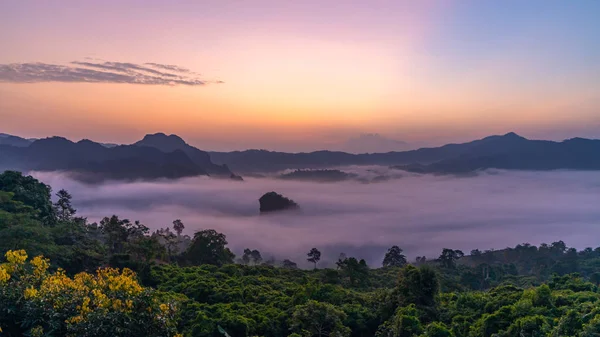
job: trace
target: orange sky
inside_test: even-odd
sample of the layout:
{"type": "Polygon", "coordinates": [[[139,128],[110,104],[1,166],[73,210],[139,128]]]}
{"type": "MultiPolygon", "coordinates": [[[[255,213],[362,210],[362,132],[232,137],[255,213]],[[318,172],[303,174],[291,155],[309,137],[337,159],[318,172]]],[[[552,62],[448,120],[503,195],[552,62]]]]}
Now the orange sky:
{"type": "Polygon", "coordinates": [[[590,58],[600,53],[592,44],[598,37],[573,38],[595,21],[585,8],[551,8],[541,14],[510,0],[509,8],[500,10],[468,1],[470,6],[452,1],[396,2],[375,1],[371,7],[357,1],[327,6],[318,3],[288,4],[258,0],[253,7],[231,1],[198,3],[125,1],[102,6],[66,1],[60,7],[37,1],[0,4],[0,30],[13,33],[0,36],[0,45],[7,47],[0,56],[0,64],[31,62],[65,64],[91,57],[105,61],[174,64],[199,72],[203,79],[225,81],[201,86],[177,86],[106,83],[0,83],[0,131],[34,138],[59,134],[73,139],[88,138],[105,142],[132,142],[151,132],[177,133],[199,147],[210,149],[236,149],[254,147],[289,150],[303,150],[323,148],[363,133],[377,133],[403,141],[436,143],[463,140],[512,131],[536,138],[600,137],[600,70],[590,58]]]}

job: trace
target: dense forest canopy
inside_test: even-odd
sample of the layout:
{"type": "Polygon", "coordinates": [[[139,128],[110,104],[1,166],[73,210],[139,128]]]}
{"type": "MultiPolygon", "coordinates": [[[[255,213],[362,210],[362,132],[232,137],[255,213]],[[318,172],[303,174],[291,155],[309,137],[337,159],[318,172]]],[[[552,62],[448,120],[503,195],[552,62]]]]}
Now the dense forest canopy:
{"type": "Polygon", "coordinates": [[[399,245],[390,247],[380,265],[370,266],[361,258],[340,254],[334,269],[320,269],[319,262],[322,257],[318,247],[306,247],[306,259],[315,267],[308,270],[298,269],[296,261],[264,259],[258,250],[249,247],[238,257],[229,249],[226,234],[210,229],[199,230],[192,236],[183,235],[186,219],[176,219],[164,228],[152,231],[142,223],[110,214],[94,224],[78,215],[68,191],[57,191],[53,200],[51,187],[18,172],[8,171],[0,175],[0,308],[0,336],[175,336],[180,333],[186,336],[353,336],[453,336],[457,337],[526,336],[600,336],[600,248],[589,247],[579,251],[560,241],[538,246],[524,244],[498,251],[473,249],[469,254],[449,247],[443,249],[437,258],[420,257],[410,262],[399,245]]]}

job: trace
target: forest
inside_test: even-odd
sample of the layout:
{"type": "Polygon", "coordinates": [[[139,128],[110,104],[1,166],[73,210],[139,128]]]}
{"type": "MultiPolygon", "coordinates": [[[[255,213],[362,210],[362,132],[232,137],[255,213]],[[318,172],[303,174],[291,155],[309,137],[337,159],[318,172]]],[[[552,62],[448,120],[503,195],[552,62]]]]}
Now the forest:
{"type": "Polygon", "coordinates": [[[340,253],[334,268],[320,268],[321,253],[317,247],[306,247],[306,260],[314,266],[309,269],[298,269],[298,261],[265,259],[258,250],[249,247],[238,257],[229,249],[226,234],[205,228],[189,236],[184,234],[185,222],[177,218],[167,227],[153,231],[140,222],[109,214],[97,223],[77,215],[69,191],[57,191],[32,177],[12,170],[0,174],[0,336],[162,336],[369,337],[443,337],[600,336],[600,247],[577,250],[560,241],[537,246],[526,243],[500,250],[474,250],[465,252],[447,247],[435,258],[418,257],[410,262],[399,245],[390,247],[380,265],[369,265],[362,259],[340,253]]]}

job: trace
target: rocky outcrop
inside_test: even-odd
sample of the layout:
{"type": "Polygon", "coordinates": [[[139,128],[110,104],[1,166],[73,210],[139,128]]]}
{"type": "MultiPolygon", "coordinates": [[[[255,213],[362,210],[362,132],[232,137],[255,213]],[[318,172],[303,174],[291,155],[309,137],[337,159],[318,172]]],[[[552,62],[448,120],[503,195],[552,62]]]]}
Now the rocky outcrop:
{"type": "Polygon", "coordinates": [[[292,210],[299,209],[299,205],[291,199],[287,198],[282,195],[275,192],[268,192],[263,195],[259,200],[260,206],[260,210],[261,214],[280,211],[288,210],[292,210]]]}
{"type": "Polygon", "coordinates": [[[231,173],[230,178],[231,180],[238,181],[244,181],[243,177],[239,175],[237,175],[233,173],[231,173]]]}

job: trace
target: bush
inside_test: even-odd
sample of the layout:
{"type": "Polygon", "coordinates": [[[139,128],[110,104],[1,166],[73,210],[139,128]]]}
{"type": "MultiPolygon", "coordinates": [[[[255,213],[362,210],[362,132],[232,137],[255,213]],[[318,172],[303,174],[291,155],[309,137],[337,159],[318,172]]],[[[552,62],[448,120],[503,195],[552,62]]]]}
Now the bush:
{"type": "Polygon", "coordinates": [[[28,256],[24,250],[8,251],[5,255],[7,262],[0,266],[0,326],[5,336],[41,336],[45,334],[56,336],[146,336],[150,337],[177,336],[176,327],[177,304],[173,301],[163,303],[158,300],[160,294],[151,289],[142,287],[136,280],[136,276],[131,270],[125,269],[121,272],[117,269],[105,268],[97,270],[96,274],[80,273],[70,279],[62,269],[52,273],[48,273],[49,261],[41,256],[35,257],[27,262],[28,256]]]}

